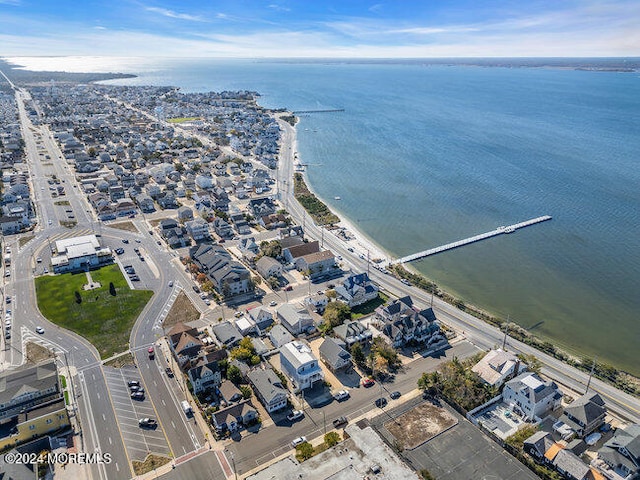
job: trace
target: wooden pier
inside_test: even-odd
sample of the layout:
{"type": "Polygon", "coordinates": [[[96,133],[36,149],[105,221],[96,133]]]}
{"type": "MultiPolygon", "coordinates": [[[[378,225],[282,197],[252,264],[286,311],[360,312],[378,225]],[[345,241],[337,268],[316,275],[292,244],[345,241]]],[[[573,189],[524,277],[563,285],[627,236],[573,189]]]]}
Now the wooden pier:
{"type": "Polygon", "coordinates": [[[546,215],[508,226],[501,226],[494,230],[458,241],[430,249],[400,258],[389,262],[390,265],[399,264],[415,261],[436,254],[493,237],[499,235],[512,233],[519,229],[550,220],[553,218],[548,215],[546,215]]]}

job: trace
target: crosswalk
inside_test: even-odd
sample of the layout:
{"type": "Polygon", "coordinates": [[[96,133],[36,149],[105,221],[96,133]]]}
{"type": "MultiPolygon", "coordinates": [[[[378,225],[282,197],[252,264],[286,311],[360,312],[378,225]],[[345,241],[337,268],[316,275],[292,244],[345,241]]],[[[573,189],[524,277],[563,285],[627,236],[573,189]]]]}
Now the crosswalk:
{"type": "Polygon", "coordinates": [[[46,338],[34,332],[25,326],[21,326],[21,335],[22,351],[26,356],[26,347],[27,343],[34,343],[53,352],[58,358],[70,352],[46,338]]]}

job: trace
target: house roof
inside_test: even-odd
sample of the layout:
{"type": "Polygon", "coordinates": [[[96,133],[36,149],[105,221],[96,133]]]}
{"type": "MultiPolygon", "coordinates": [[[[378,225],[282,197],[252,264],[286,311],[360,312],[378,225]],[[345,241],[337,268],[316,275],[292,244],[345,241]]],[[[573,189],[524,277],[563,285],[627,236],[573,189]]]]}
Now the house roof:
{"type": "Polygon", "coordinates": [[[283,244],[283,249],[287,249],[292,258],[297,258],[302,257],[309,254],[319,252],[320,250],[319,242],[318,240],[310,242],[305,243],[301,243],[285,248],[283,244]]]}
{"type": "Polygon", "coordinates": [[[544,382],[537,374],[530,372],[526,372],[519,375],[505,384],[509,388],[514,391],[523,392],[529,399],[532,403],[537,403],[551,395],[561,395],[557,385],[553,382],[544,382]]]}
{"type": "Polygon", "coordinates": [[[584,479],[590,470],[588,465],[583,462],[575,453],[567,449],[563,449],[558,452],[553,461],[553,464],[558,468],[569,474],[573,478],[580,480],[584,479]]]}
{"type": "Polygon", "coordinates": [[[287,396],[287,390],[284,388],[280,379],[277,375],[270,367],[266,369],[256,369],[249,372],[247,376],[256,390],[265,402],[270,403],[278,398],[278,397],[287,396]]]}
{"type": "Polygon", "coordinates": [[[326,251],[321,251],[304,255],[302,257],[303,261],[309,265],[331,259],[335,257],[333,253],[329,250],[324,250],[326,251]]]}
{"type": "Polygon", "coordinates": [[[280,354],[285,357],[294,368],[297,369],[302,366],[317,361],[310,348],[308,345],[299,341],[292,341],[282,346],[280,350],[280,354]]]}
{"type": "Polygon", "coordinates": [[[225,345],[231,345],[239,341],[243,338],[242,334],[239,331],[236,326],[228,321],[226,321],[213,326],[212,329],[213,332],[220,342],[225,345]]]}
{"type": "Polygon", "coordinates": [[[494,385],[505,377],[510,372],[514,369],[519,360],[514,354],[498,349],[496,350],[492,350],[485,355],[477,364],[473,366],[472,371],[479,375],[484,381],[490,385],[494,385]]]}
{"type": "Polygon", "coordinates": [[[290,332],[281,325],[277,324],[269,331],[269,335],[277,345],[275,346],[281,346],[293,340],[293,337],[290,332]]]}
{"type": "Polygon", "coordinates": [[[304,327],[306,325],[312,324],[313,322],[312,318],[305,308],[294,308],[291,304],[285,303],[278,308],[277,313],[280,320],[284,326],[290,329],[295,327],[296,332],[298,323],[299,324],[304,327]]]}
{"type": "Polygon", "coordinates": [[[544,456],[555,443],[550,433],[543,431],[538,431],[524,441],[524,445],[529,445],[533,447],[537,451],[540,456],[544,456]]]}
{"type": "Polygon", "coordinates": [[[564,448],[561,444],[557,443],[553,443],[544,453],[545,458],[550,461],[553,461],[554,459],[560,451],[564,448]]]}
{"type": "Polygon", "coordinates": [[[269,270],[272,266],[281,266],[280,262],[269,256],[263,255],[256,263],[256,268],[259,270],[265,271],[269,270]]]}
{"type": "MultiPolygon", "coordinates": [[[[575,423],[565,415],[568,414],[580,421],[583,425],[587,425],[606,414],[606,410],[604,401],[596,392],[591,392],[583,395],[577,399],[565,408],[565,413],[564,417],[568,420],[570,424],[575,423]]],[[[565,418],[561,419],[565,422],[565,418]]]]}
{"type": "Polygon", "coordinates": [[[343,362],[351,360],[351,354],[344,349],[334,338],[327,337],[320,346],[319,349],[320,354],[323,359],[332,366],[336,366],[343,362]]]}
{"type": "Polygon", "coordinates": [[[629,457],[623,455],[623,459],[618,459],[619,463],[632,466],[632,469],[640,470],[640,424],[631,424],[625,428],[616,430],[612,438],[608,440],[600,450],[599,455],[606,457],[612,460],[611,464],[616,465],[613,461],[622,449],[628,453],[629,457]]]}

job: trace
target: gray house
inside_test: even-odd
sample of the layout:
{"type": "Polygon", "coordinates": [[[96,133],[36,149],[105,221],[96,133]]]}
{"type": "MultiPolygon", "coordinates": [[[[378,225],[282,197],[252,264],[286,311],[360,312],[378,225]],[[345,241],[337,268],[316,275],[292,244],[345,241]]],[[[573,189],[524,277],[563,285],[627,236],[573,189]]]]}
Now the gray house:
{"type": "Polygon", "coordinates": [[[319,349],[320,358],[332,371],[347,370],[351,365],[351,354],[345,350],[343,342],[338,343],[334,338],[327,337],[320,346],[319,349]]]}
{"type": "Polygon", "coordinates": [[[308,328],[313,326],[313,319],[305,308],[299,307],[296,308],[289,304],[285,303],[277,309],[277,317],[285,328],[295,336],[305,332],[308,328]]]}
{"type": "Polygon", "coordinates": [[[219,342],[223,345],[227,347],[231,347],[237,345],[243,337],[239,330],[238,330],[236,326],[228,321],[225,321],[213,326],[212,330],[219,342]]]}
{"type": "Polygon", "coordinates": [[[564,412],[559,420],[570,426],[576,433],[578,437],[583,438],[603,425],[607,411],[603,399],[596,392],[589,392],[577,399],[565,408],[564,412]]]}
{"type": "Polygon", "coordinates": [[[640,475],[640,424],[632,424],[623,429],[617,429],[612,438],[608,440],[598,452],[598,458],[604,462],[619,475],[626,479],[637,479],[640,475]]]}
{"type": "Polygon", "coordinates": [[[279,324],[275,324],[269,332],[269,337],[274,347],[279,348],[284,345],[294,340],[294,338],[289,331],[279,324]]]}
{"type": "Polygon", "coordinates": [[[242,425],[247,425],[259,418],[257,412],[248,400],[244,401],[230,406],[214,413],[212,418],[214,427],[218,433],[222,433],[226,431],[233,432],[237,431],[242,425]]]}
{"type": "Polygon", "coordinates": [[[270,367],[266,369],[258,369],[250,371],[247,376],[252,385],[257,396],[264,406],[268,413],[280,410],[287,406],[288,392],[284,387],[280,379],[277,375],[270,367]]]}

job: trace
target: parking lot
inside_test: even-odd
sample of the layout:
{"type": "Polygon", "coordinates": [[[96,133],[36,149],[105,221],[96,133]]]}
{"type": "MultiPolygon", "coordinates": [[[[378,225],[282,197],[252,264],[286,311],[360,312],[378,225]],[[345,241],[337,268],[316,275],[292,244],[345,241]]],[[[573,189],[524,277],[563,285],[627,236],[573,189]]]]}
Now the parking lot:
{"type": "Polygon", "coordinates": [[[150,418],[159,420],[149,399],[145,395],[145,400],[134,400],[130,398],[130,390],[126,382],[133,380],[142,381],[136,367],[113,368],[103,367],[118,422],[128,454],[131,460],[143,461],[149,453],[165,456],[172,456],[160,422],[155,428],[141,428],[138,423],[141,418],[150,418]]]}
{"type": "MultiPolygon", "coordinates": [[[[403,450],[402,455],[415,470],[428,469],[438,480],[455,480],[463,478],[482,478],[500,480],[533,480],[539,478],[522,464],[449,406],[443,402],[439,404],[459,423],[412,450],[403,450]]],[[[385,423],[424,401],[418,396],[397,409],[393,409],[371,421],[375,429],[384,436],[392,446],[395,438],[383,427],[385,423]]]]}

